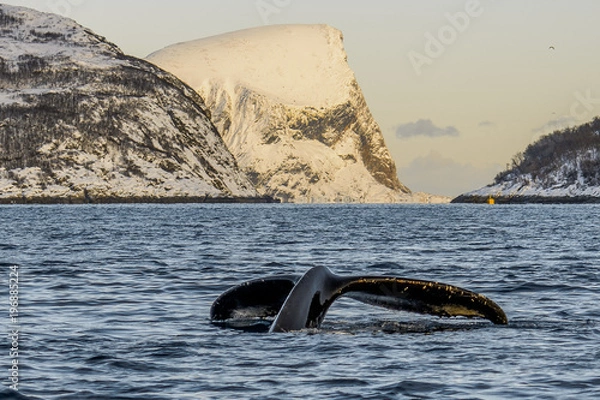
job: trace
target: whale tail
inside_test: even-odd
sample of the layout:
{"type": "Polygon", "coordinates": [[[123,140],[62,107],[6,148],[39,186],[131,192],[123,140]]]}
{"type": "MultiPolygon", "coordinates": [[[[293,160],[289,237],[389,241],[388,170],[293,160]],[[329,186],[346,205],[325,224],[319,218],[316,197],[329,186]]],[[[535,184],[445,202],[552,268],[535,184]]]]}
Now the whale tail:
{"type": "Polygon", "coordinates": [[[268,330],[272,322],[272,318],[278,314],[289,294],[300,276],[272,276],[248,281],[234,287],[221,294],[212,304],[210,312],[210,318],[213,323],[227,327],[252,331],[268,330]]]}
{"type": "Polygon", "coordinates": [[[365,276],[345,277],[334,274],[326,267],[315,267],[302,276],[277,276],[249,281],[235,287],[222,294],[213,304],[211,311],[211,321],[216,322],[226,322],[227,327],[245,326],[241,321],[256,320],[270,324],[269,332],[284,332],[319,327],[332,303],[338,298],[345,295],[365,303],[391,309],[447,317],[485,318],[496,324],[507,324],[508,320],[503,310],[495,303],[483,295],[454,286],[442,283],[385,276],[375,277],[365,276]],[[272,323],[268,320],[275,317],[272,323]]]}

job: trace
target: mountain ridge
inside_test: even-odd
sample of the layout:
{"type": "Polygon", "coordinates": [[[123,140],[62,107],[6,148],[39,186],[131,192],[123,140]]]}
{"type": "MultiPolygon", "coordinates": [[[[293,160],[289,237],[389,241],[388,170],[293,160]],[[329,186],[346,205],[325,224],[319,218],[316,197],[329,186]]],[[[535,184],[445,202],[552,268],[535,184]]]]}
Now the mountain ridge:
{"type": "Polygon", "coordinates": [[[210,115],[202,99],[197,93],[174,76],[145,61],[123,54],[121,50],[101,36],[67,18],[20,7],[0,5],[0,77],[0,202],[77,202],[152,201],[192,201],[258,201],[262,198],[238,166],[210,119],[210,115]]]}

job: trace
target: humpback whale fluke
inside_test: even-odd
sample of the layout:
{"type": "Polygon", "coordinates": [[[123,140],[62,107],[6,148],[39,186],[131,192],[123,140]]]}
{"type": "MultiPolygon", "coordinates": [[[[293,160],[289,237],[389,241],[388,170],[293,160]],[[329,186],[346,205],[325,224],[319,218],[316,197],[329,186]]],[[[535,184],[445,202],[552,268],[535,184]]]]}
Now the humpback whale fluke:
{"type": "Polygon", "coordinates": [[[217,298],[211,308],[211,322],[230,322],[229,326],[236,327],[235,322],[250,319],[265,321],[274,317],[268,332],[286,332],[319,327],[332,303],[341,296],[347,296],[365,303],[391,309],[447,317],[463,316],[470,318],[485,318],[496,324],[507,324],[508,320],[503,310],[495,303],[483,295],[464,289],[442,283],[387,276],[362,276],[346,277],[337,275],[324,267],[314,267],[302,276],[274,276],[248,281],[230,289],[217,298]]]}

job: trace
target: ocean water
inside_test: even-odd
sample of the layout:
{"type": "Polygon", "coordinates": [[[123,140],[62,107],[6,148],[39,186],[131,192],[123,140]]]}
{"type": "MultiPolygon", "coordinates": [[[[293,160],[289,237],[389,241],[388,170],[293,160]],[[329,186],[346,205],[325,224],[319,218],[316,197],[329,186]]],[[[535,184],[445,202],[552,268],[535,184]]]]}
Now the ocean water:
{"type": "Polygon", "coordinates": [[[600,206],[588,205],[555,206],[547,205],[493,206],[471,205],[399,206],[318,205],[94,205],[86,206],[0,206],[0,261],[5,309],[0,315],[4,338],[0,344],[1,398],[22,399],[503,399],[511,398],[566,399],[600,398],[600,206]],[[382,310],[347,299],[337,300],[320,329],[284,334],[251,333],[220,328],[209,323],[209,309],[216,296],[241,281],[278,273],[301,274],[316,264],[326,266],[339,274],[386,274],[445,282],[485,294],[506,310],[510,323],[500,327],[483,320],[447,319],[382,310]],[[11,270],[18,273],[18,320],[11,321],[8,288],[11,270]],[[18,393],[11,389],[12,363],[18,361],[18,393]],[[18,340],[13,342],[10,333],[18,327],[18,340]],[[16,344],[19,355],[9,356],[16,344]]]}

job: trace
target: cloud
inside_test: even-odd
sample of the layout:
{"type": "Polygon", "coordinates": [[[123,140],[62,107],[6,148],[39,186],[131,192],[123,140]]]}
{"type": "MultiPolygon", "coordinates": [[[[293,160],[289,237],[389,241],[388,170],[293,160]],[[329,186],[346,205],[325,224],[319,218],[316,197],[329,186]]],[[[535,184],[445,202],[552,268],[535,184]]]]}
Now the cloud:
{"type": "Polygon", "coordinates": [[[399,168],[399,177],[401,181],[414,191],[455,197],[459,195],[482,187],[492,183],[495,176],[503,169],[501,165],[491,163],[486,165],[478,166],[467,163],[462,163],[446,157],[437,152],[433,151],[425,156],[418,157],[409,164],[399,168]]]}
{"type": "Polygon", "coordinates": [[[432,137],[432,138],[436,137],[453,136],[455,137],[460,135],[459,131],[454,126],[448,126],[445,128],[438,127],[429,119],[421,119],[416,122],[409,123],[398,126],[395,128],[396,136],[401,139],[419,136],[432,137]]]}
{"type": "Polygon", "coordinates": [[[492,127],[496,125],[494,122],[487,120],[483,121],[482,121],[477,125],[480,127],[492,127]]]}

